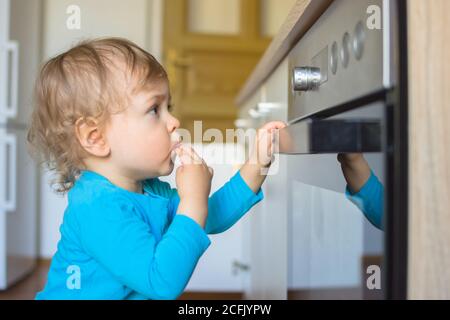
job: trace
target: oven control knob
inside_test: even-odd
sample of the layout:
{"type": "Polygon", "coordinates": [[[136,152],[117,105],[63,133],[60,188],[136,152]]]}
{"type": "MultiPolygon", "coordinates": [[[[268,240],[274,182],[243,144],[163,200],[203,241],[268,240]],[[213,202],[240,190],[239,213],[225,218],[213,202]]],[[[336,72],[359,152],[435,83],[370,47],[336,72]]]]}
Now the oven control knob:
{"type": "Polygon", "coordinates": [[[359,60],[363,57],[365,40],[366,40],[366,35],[364,25],[362,22],[359,22],[356,27],[355,30],[355,35],[353,41],[353,49],[356,59],[359,60]]]}
{"type": "Polygon", "coordinates": [[[296,67],[293,71],[292,86],[294,91],[308,91],[317,89],[321,83],[321,73],[319,68],[311,67],[296,67]]]}

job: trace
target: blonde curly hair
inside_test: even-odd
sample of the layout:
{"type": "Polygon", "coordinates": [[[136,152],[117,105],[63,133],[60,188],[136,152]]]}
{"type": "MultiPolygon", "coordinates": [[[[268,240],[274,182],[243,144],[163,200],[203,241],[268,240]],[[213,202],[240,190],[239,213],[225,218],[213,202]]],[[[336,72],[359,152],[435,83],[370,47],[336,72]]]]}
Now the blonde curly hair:
{"type": "Polygon", "coordinates": [[[128,106],[127,88],[115,81],[118,69],[123,72],[126,79],[135,78],[139,79],[132,91],[140,90],[156,81],[164,80],[168,81],[167,74],[164,69],[153,56],[129,40],[118,38],[101,38],[103,39],[85,40],[69,50],[51,59],[43,65],[38,76],[35,87],[35,104],[27,137],[32,156],[49,170],[55,173],[55,178],[51,183],[57,193],[64,194],[72,188],[82,169],[84,169],[83,159],[88,155],[77,139],[75,131],[76,122],[80,119],[95,118],[103,129],[107,123],[112,113],[121,111],[128,106]],[[125,70],[121,70],[117,63],[126,66],[125,70]]]}

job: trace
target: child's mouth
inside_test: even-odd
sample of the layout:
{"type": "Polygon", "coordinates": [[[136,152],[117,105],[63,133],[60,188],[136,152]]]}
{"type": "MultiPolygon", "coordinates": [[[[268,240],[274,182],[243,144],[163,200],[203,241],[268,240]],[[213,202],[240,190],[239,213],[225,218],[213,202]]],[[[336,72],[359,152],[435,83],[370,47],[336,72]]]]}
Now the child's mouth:
{"type": "Polygon", "coordinates": [[[177,157],[176,149],[180,147],[181,146],[181,142],[179,142],[172,146],[170,154],[171,163],[172,161],[174,164],[177,157]]]}

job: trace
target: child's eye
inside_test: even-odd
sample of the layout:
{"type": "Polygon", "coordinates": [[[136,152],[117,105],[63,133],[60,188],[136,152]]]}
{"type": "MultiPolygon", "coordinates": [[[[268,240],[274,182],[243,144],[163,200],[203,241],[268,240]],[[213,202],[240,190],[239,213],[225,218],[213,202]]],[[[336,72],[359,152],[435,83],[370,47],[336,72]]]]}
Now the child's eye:
{"type": "Polygon", "coordinates": [[[157,107],[156,105],[152,107],[148,112],[149,114],[153,115],[157,115],[158,105],[157,107]]]}
{"type": "Polygon", "coordinates": [[[168,107],[168,111],[171,112],[173,111],[173,104],[169,104],[168,107]]]}

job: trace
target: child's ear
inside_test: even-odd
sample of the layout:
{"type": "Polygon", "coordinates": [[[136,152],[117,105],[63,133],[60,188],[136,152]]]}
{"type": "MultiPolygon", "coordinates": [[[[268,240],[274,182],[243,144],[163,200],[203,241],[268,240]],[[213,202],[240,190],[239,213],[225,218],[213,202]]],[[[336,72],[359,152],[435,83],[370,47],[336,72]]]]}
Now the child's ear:
{"type": "Polygon", "coordinates": [[[97,120],[93,118],[81,118],[76,121],[75,126],[76,135],[79,142],[84,149],[89,153],[95,156],[100,157],[107,157],[110,153],[110,147],[107,142],[105,136],[102,132],[97,120]]]}

